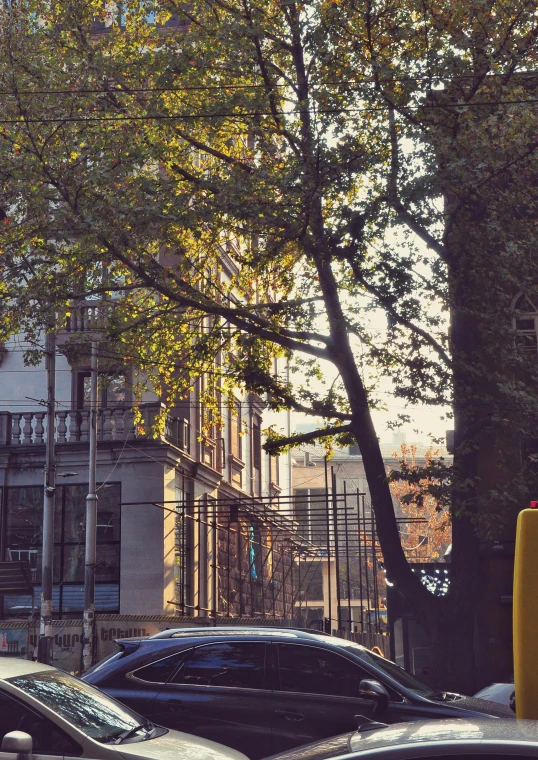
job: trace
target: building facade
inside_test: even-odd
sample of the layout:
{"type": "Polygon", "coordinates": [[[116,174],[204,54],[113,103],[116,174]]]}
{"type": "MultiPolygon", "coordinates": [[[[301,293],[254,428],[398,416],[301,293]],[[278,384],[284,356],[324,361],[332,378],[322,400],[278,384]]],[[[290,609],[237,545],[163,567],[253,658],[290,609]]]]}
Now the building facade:
{"type": "MultiPolygon", "coordinates": [[[[289,490],[289,457],[273,458],[263,451],[264,403],[256,395],[237,395],[232,409],[222,409],[222,423],[208,431],[203,419],[202,378],[195,382],[190,397],[167,413],[164,432],[153,438],[152,427],[163,406],[155,395],[146,393],[140,404],[141,421],[134,418],[131,377],[129,367],[100,361],[97,421],[97,535],[96,612],[140,615],[178,614],[199,617],[238,616],[291,617],[293,609],[291,585],[296,548],[292,521],[278,509],[289,490]]],[[[15,340],[5,346],[0,367],[0,551],[3,560],[28,560],[38,600],[40,595],[44,465],[47,416],[42,400],[48,387],[44,365],[25,367],[23,360],[25,345],[15,340]]],[[[66,618],[80,616],[83,608],[85,518],[89,457],[89,358],[71,362],[63,347],[74,329],[83,330],[96,303],[80,305],[57,337],[55,443],[57,480],[55,516],[54,615],[66,618]]],[[[5,595],[1,612],[4,618],[23,617],[32,614],[30,598],[5,595]]]]}

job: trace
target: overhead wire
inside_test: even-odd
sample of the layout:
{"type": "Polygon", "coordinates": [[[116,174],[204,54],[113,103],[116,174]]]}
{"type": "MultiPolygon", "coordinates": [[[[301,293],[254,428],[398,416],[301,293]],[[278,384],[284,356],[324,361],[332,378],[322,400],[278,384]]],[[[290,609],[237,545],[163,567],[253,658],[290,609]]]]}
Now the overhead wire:
{"type": "MultiPolygon", "coordinates": [[[[0,90],[0,96],[9,96],[13,97],[37,95],[79,95],[96,94],[126,94],[153,92],[175,92],[259,89],[266,90],[268,86],[264,83],[244,84],[192,85],[160,87],[130,87],[86,88],[43,89],[19,90],[15,91],[5,90],[0,90]]],[[[474,74],[458,75],[431,74],[426,76],[380,77],[362,77],[349,80],[342,79],[333,81],[321,82],[310,82],[306,84],[307,89],[332,87],[337,88],[352,86],[360,84],[385,84],[414,82],[439,83],[458,81],[473,81],[477,78],[474,74]]],[[[520,77],[528,79],[533,77],[538,79],[538,72],[528,71],[513,72],[510,76],[520,77]]],[[[484,81],[499,78],[506,78],[508,73],[492,73],[485,75],[484,81]]],[[[273,83],[270,88],[291,90],[293,86],[288,83],[273,83]]]]}
{"type": "MultiPolygon", "coordinates": [[[[95,116],[34,118],[26,116],[16,119],[1,119],[0,124],[24,126],[34,124],[89,123],[98,122],[107,123],[137,121],[183,121],[225,118],[240,119],[267,116],[293,117],[299,114],[294,111],[248,111],[242,112],[225,111],[213,113],[208,112],[177,114],[151,114],[120,116],[95,116]]],[[[414,105],[395,106],[409,111],[423,110],[480,108],[504,105],[538,105],[538,99],[516,99],[510,100],[414,105]]],[[[332,115],[362,113],[371,113],[391,110],[394,106],[388,104],[380,106],[345,108],[315,109],[301,109],[315,115],[332,115]]]]}

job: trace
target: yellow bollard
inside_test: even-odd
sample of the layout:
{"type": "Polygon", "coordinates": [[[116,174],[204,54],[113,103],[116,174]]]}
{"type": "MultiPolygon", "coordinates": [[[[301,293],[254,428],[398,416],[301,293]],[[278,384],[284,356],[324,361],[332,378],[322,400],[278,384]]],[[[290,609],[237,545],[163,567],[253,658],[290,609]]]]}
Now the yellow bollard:
{"type": "Polygon", "coordinates": [[[538,719],[538,502],[531,502],[531,508],[522,510],[518,516],[516,538],[513,599],[513,636],[516,715],[518,719],[538,719]]]}

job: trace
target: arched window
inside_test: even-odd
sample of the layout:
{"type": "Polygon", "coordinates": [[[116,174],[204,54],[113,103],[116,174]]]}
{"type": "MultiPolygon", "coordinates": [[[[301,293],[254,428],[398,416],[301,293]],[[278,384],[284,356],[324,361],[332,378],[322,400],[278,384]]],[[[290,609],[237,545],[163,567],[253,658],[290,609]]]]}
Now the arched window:
{"type": "Polygon", "coordinates": [[[538,353],[538,291],[529,293],[522,293],[517,296],[513,304],[514,313],[514,327],[516,331],[516,344],[519,350],[529,353],[538,353]]]}

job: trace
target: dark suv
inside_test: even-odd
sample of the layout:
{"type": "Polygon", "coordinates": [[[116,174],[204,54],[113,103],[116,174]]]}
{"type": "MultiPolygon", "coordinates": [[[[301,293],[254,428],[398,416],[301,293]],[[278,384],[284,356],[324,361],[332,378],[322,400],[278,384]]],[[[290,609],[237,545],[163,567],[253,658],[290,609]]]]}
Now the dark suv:
{"type": "Polygon", "coordinates": [[[253,760],[316,740],[354,730],[359,716],[379,718],[388,723],[428,718],[484,716],[514,717],[509,708],[489,702],[433,690],[393,663],[352,642],[330,636],[288,629],[226,627],[170,630],[149,638],[117,640],[119,651],[90,670],[84,678],[156,723],[220,742],[243,752],[253,760]]]}

